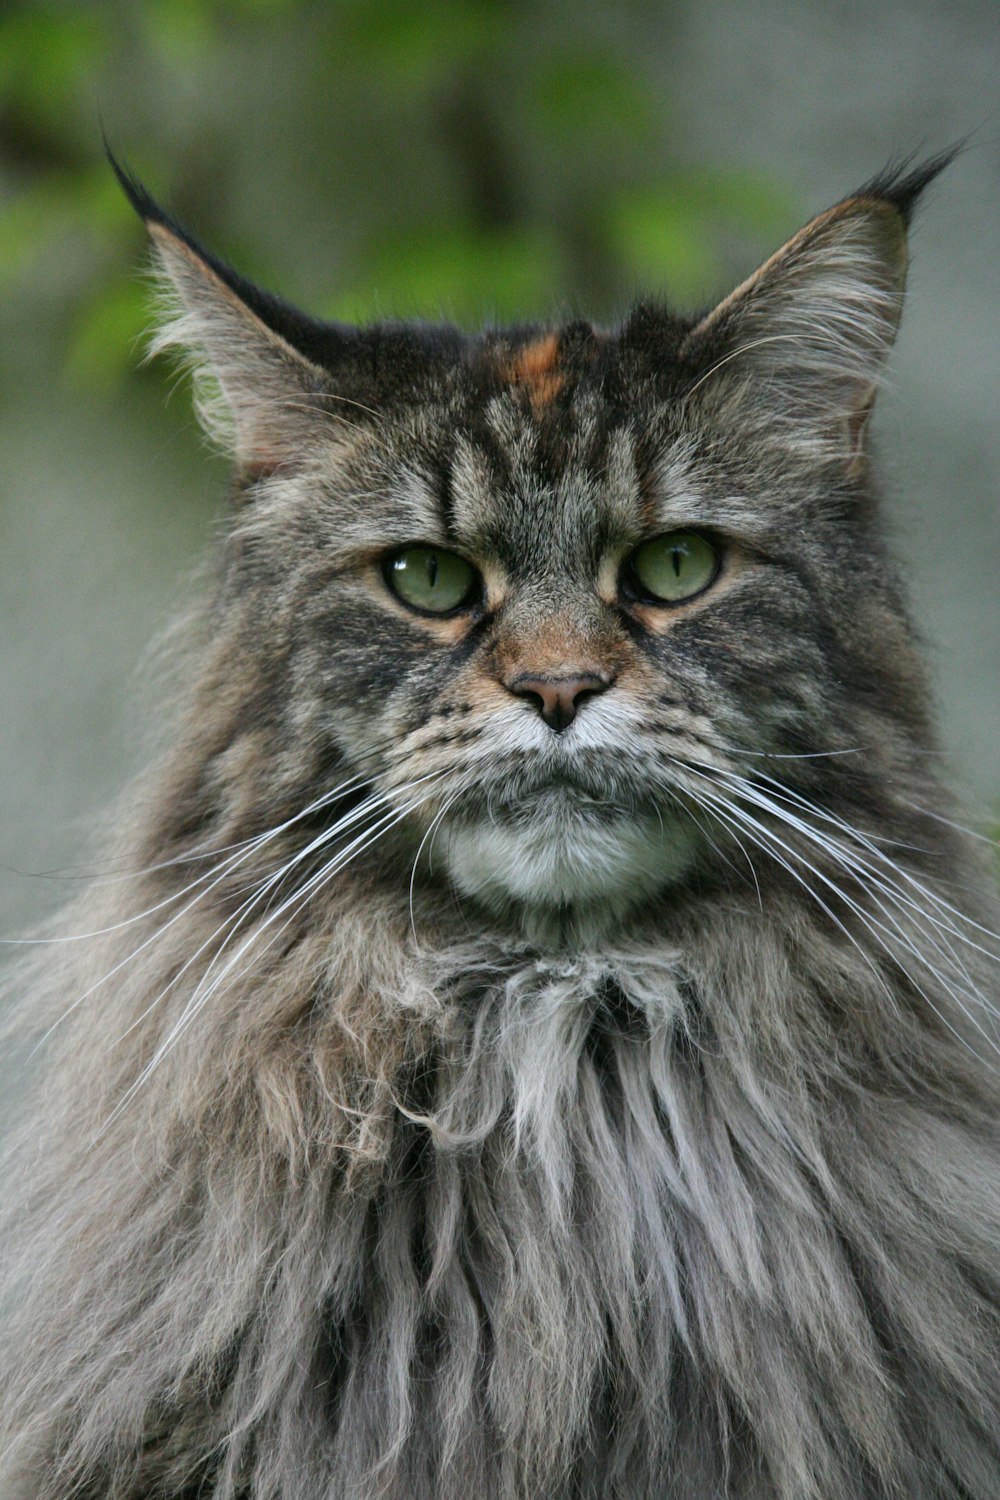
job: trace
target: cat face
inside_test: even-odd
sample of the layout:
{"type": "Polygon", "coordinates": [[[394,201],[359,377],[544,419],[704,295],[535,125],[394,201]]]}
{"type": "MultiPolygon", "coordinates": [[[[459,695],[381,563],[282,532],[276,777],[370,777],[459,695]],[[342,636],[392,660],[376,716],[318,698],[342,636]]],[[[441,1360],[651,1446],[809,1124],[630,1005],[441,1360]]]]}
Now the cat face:
{"type": "Polygon", "coordinates": [[[271,740],[272,774],[303,779],[303,765],[330,762],[377,789],[409,838],[414,873],[432,865],[463,893],[491,906],[623,908],[717,860],[732,832],[704,792],[703,768],[742,773],[751,757],[809,758],[873,741],[903,744],[912,725],[918,670],[876,526],[862,437],[875,388],[899,318],[908,206],[923,182],[877,183],[812,222],[718,307],[697,321],[640,306],[619,330],[522,328],[475,337],[400,324],[359,331],[312,323],[237,277],[183,236],[131,182],[126,184],[146,218],[181,312],[160,341],[193,348],[216,388],[205,417],[234,450],[242,495],[230,536],[223,607],[236,620],[249,681],[269,684],[253,727],[271,740]]]}
{"type": "MultiPolygon", "coordinates": [[[[348,659],[336,651],[316,670],[322,685],[315,708],[337,705],[328,722],[351,766],[380,766],[407,784],[439,786],[420,819],[428,830],[437,818],[435,845],[459,889],[489,900],[572,904],[640,895],[681,875],[695,854],[695,826],[667,789],[670,756],[707,730],[691,644],[705,633],[698,620],[737,586],[745,563],[739,547],[691,533],[692,497],[668,490],[656,498],[642,485],[635,434],[627,418],[612,424],[594,381],[578,384],[570,410],[543,419],[519,390],[496,391],[475,411],[455,409],[449,421],[420,414],[406,456],[380,453],[377,438],[367,455],[381,472],[358,475],[356,496],[378,494],[366,519],[377,541],[352,551],[332,539],[345,499],[344,465],[331,504],[329,554],[339,557],[338,585],[324,595],[309,589],[314,628],[328,640],[356,642],[348,659]],[[712,567],[689,600],[651,603],[634,574],[631,558],[642,545],[670,535],[703,545],[712,567]],[[436,614],[421,568],[452,569],[455,556],[471,583],[457,605],[436,614]],[[418,569],[417,603],[399,595],[393,574],[401,565],[418,569]]],[[[678,573],[692,562],[677,550],[678,573]]]]}

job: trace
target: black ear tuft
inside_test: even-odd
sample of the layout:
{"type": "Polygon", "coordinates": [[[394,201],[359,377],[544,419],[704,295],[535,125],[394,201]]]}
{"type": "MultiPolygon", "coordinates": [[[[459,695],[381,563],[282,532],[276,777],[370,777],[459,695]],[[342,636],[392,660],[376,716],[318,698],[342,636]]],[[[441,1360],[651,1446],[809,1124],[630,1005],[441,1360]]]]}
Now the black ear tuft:
{"type": "Polygon", "coordinates": [[[202,245],[156,202],[144,185],[129,168],[117,159],[105,138],[104,146],[107,158],[128,201],[147,227],[157,226],[169,232],[170,236],[185,245],[255,312],[264,322],[269,323],[266,313],[268,305],[276,299],[258,289],[202,245]]]}
{"type": "Polygon", "coordinates": [[[168,227],[176,234],[184,238],[182,233],[155,201],[145,187],[128,167],[117,158],[105,135],[103,142],[106,157],[127,199],[140,218],[147,224],[153,223],[168,227]]]}
{"type": "Polygon", "coordinates": [[[318,364],[324,364],[333,335],[341,330],[332,325],[325,325],[301,312],[282,298],[255,285],[201,244],[158,204],[143,184],[114,154],[105,138],[104,144],[106,156],[128,201],[149,229],[158,228],[183,245],[227,287],[270,329],[306,357],[318,364]]]}
{"type": "Polygon", "coordinates": [[[890,203],[900,215],[905,225],[909,226],[916,203],[928,185],[965,149],[965,139],[922,162],[915,162],[914,154],[889,162],[884,169],[857,191],[852,197],[876,199],[890,203]]]}
{"type": "Polygon", "coordinates": [[[864,426],[899,324],[905,285],[908,223],[920,194],[962,149],[958,145],[915,166],[912,158],[894,163],[868,183],[814,218],[692,329],[681,354],[701,360],[703,370],[688,391],[732,419],[741,411],[772,439],[809,462],[844,461],[850,474],[861,472],[864,426]]]}

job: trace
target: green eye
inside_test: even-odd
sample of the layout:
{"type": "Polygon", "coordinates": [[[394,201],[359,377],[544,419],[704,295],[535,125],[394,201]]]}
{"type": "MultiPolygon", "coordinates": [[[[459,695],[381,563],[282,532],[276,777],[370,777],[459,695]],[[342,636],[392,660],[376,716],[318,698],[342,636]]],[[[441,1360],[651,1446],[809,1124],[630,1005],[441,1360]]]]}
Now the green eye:
{"type": "Polygon", "coordinates": [[[477,574],[470,564],[454,553],[428,546],[409,546],[391,555],[384,565],[385,578],[390,589],[406,604],[417,610],[438,614],[445,614],[457,608],[470,598],[477,581],[477,574]]]}
{"type": "Polygon", "coordinates": [[[652,539],[638,547],[628,561],[628,568],[643,590],[658,601],[673,603],[689,599],[706,589],[716,578],[721,563],[718,549],[703,536],[695,532],[675,531],[652,539]]]}

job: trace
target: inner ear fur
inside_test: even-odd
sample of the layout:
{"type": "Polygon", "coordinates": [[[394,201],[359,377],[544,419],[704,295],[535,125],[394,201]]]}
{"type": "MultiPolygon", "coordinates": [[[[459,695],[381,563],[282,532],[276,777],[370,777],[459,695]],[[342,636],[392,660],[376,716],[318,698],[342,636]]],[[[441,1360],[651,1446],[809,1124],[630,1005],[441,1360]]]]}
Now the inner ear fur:
{"type": "Polygon", "coordinates": [[[697,372],[687,397],[751,423],[783,446],[820,458],[841,460],[851,471],[863,463],[864,430],[900,321],[907,265],[906,217],[896,202],[859,194],[818,215],[694,326],[680,351],[697,372]]]}
{"type": "Polygon", "coordinates": [[[269,326],[199,250],[168,223],[147,221],[157,263],[162,313],[160,325],[151,342],[150,353],[179,349],[193,373],[197,411],[207,433],[234,458],[241,472],[260,474],[289,464],[322,424],[331,427],[329,377],[279,332],[269,326]]]}

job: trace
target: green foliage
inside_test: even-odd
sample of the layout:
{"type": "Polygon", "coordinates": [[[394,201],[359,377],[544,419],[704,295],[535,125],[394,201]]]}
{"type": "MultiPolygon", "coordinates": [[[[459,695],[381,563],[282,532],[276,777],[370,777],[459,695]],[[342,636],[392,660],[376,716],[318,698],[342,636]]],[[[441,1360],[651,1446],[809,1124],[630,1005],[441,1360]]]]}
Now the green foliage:
{"type": "MultiPolygon", "coordinates": [[[[135,360],[136,342],[149,315],[134,270],[144,240],[100,155],[100,110],[106,110],[112,142],[199,237],[265,283],[308,288],[300,299],[319,314],[357,320],[383,315],[447,316],[470,324],[550,314],[569,306],[611,317],[632,290],[662,291],[681,304],[703,300],[794,219],[795,205],[774,181],[703,163],[643,73],[643,49],[652,11],[636,0],[612,12],[592,0],[238,0],[148,0],[128,6],[35,0],[4,15],[0,28],[0,288],[24,336],[42,340],[54,371],[89,390],[110,390],[135,360]]],[[[657,23],[669,29],[669,6],[657,23]]]]}
{"type": "Polygon", "coordinates": [[[84,87],[84,82],[102,64],[106,46],[106,32],[95,15],[86,11],[52,7],[30,7],[9,13],[0,20],[0,94],[33,118],[36,128],[48,130],[59,136],[65,100],[84,87]]]}
{"type": "Polygon", "coordinates": [[[605,224],[613,252],[638,285],[666,285],[672,299],[682,307],[707,299],[723,285],[726,270],[725,246],[734,236],[760,230],[763,238],[794,221],[795,207],[788,193],[781,191],[770,179],[757,175],[723,172],[709,168],[698,173],[680,172],[665,174],[657,184],[628,191],[610,198],[605,224]]]}
{"type": "Polygon", "coordinates": [[[408,0],[344,0],[335,36],[355,64],[371,76],[415,94],[443,84],[459,69],[502,46],[506,6],[491,0],[425,0],[420,5],[408,0]]]}
{"type": "Polygon", "coordinates": [[[468,225],[456,227],[444,223],[382,237],[366,258],[366,270],[350,288],[334,296],[323,310],[330,317],[356,322],[383,316],[444,316],[460,323],[492,322],[542,314],[558,298],[560,261],[557,238],[540,227],[520,226],[489,232],[468,225]]]}

